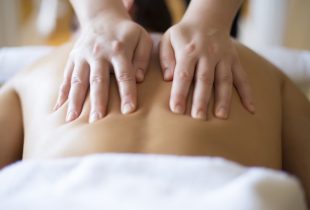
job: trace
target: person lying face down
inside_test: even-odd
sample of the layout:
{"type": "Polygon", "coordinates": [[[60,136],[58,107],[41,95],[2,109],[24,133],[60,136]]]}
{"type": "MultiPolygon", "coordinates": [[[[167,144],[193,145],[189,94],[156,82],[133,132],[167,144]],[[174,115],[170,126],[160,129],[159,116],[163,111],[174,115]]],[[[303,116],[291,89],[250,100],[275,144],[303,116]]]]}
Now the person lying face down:
{"type": "MultiPolygon", "coordinates": [[[[76,156],[82,156],[95,153],[144,153],[169,154],[191,156],[219,156],[237,162],[246,166],[261,166],[286,171],[295,175],[300,179],[305,190],[309,204],[310,186],[310,103],[302,93],[275,67],[239,43],[235,42],[242,64],[248,74],[258,109],[254,115],[244,109],[236,91],[234,89],[231,107],[231,117],[227,120],[222,120],[215,117],[210,108],[207,120],[195,120],[190,117],[191,93],[188,100],[186,115],[178,115],[169,111],[169,98],[171,82],[166,82],[162,79],[156,48],[152,55],[152,60],[145,78],[145,82],[138,84],[139,104],[139,109],[135,112],[128,115],[122,115],[119,109],[120,100],[117,89],[117,85],[113,77],[105,84],[110,86],[109,101],[107,116],[95,123],[89,123],[88,118],[90,110],[89,96],[88,95],[81,114],[77,120],[67,123],[65,119],[68,106],[67,102],[58,111],[52,112],[57,96],[57,88],[61,82],[65,63],[72,46],[70,43],[57,49],[14,77],[0,89],[0,168],[21,159],[54,158],[76,156]]],[[[214,103],[214,93],[212,93],[211,107],[214,103]]]]}

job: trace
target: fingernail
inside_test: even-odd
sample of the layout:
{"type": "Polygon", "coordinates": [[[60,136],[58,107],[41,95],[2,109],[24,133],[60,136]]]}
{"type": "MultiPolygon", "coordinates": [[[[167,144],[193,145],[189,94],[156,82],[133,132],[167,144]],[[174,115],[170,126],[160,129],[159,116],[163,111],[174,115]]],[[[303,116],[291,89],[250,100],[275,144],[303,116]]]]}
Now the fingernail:
{"type": "Polygon", "coordinates": [[[127,103],[123,105],[122,109],[122,113],[124,114],[128,114],[134,111],[134,105],[131,103],[127,103]]]}
{"type": "Polygon", "coordinates": [[[142,81],[144,78],[144,72],[141,68],[137,70],[137,75],[138,81],[142,81]]]}
{"type": "Polygon", "coordinates": [[[250,102],[248,107],[250,111],[250,112],[255,113],[255,105],[254,107],[253,103],[250,102]]]}
{"type": "Polygon", "coordinates": [[[225,119],[227,118],[227,114],[225,109],[223,107],[219,108],[216,112],[216,116],[220,118],[225,119]]]}
{"type": "Polygon", "coordinates": [[[66,121],[69,122],[75,119],[77,114],[76,113],[76,112],[71,111],[69,112],[68,112],[66,117],[66,121]]]}
{"type": "Polygon", "coordinates": [[[169,80],[170,78],[170,72],[168,68],[167,67],[164,71],[164,80],[169,80]]]}
{"type": "Polygon", "coordinates": [[[198,111],[194,112],[192,116],[193,118],[202,120],[206,119],[206,114],[201,110],[196,110],[198,111]]]}
{"type": "Polygon", "coordinates": [[[93,112],[90,117],[90,118],[89,122],[92,123],[101,119],[103,116],[102,114],[97,112],[93,112]]]}
{"type": "Polygon", "coordinates": [[[184,113],[184,109],[183,108],[180,104],[176,104],[176,106],[175,104],[172,111],[175,113],[179,114],[183,114],[184,113]]]}

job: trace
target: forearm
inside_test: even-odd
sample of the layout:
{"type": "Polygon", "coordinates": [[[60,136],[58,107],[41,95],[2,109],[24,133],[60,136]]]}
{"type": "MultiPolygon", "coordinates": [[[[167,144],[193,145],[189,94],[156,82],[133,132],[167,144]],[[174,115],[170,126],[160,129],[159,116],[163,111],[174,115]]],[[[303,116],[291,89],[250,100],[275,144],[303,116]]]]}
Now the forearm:
{"type": "Polygon", "coordinates": [[[80,23],[82,26],[94,18],[100,15],[106,15],[117,14],[124,17],[129,17],[129,16],[123,4],[122,0],[70,0],[71,3],[75,11],[80,23]]]}
{"type": "Polygon", "coordinates": [[[223,30],[229,32],[234,18],[237,12],[241,5],[242,0],[192,0],[190,5],[185,14],[183,18],[187,21],[191,21],[198,22],[205,26],[209,28],[213,28],[223,30]]]}

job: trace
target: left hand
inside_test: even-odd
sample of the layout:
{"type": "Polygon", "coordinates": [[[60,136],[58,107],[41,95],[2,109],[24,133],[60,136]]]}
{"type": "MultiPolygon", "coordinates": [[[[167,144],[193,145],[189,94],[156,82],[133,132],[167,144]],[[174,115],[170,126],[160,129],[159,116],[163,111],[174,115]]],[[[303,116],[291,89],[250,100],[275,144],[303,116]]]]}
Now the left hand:
{"type": "Polygon", "coordinates": [[[232,91],[234,84],[240,96],[243,104],[248,111],[254,113],[255,109],[252,97],[251,90],[246,73],[243,69],[240,63],[239,57],[232,40],[228,32],[186,22],[181,22],[171,27],[163,36],[160,45],[160,60],[165,80],[173,80],[170,101],[170,108],[174,113],[183,114],[185,111],[187,98],[192,81],[195,80],[192,104],[191,114],[193,118],[202,119],[207,119],[207,112],[213,85],[215,89],[215,116],[222,119],[227,119],[229,116],[232,97],[232,91]]]}

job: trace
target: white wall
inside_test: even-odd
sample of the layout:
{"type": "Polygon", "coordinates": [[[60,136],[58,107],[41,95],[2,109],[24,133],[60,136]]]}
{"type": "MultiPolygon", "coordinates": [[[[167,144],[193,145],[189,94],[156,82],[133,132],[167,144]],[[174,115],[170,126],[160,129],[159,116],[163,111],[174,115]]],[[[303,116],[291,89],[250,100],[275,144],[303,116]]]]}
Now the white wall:
{"type": "Polygon", "coordinates": [[[288,4],[289,0],[249,0],[249,10],[246,16],[241,20],[240,25],[240,31],[239,38],[240,36],[240,41],[249,46],[255,48],[263,46],[280,46],[284,44],[285,34],[287,24],[288,4]]]}
{"type": "Polygon", "coordinates": [[[310,50],[310,0],[248,0],[249,7],[239,24],[240,41],[253,48],[257,48],[267,46],[281,46],[306,50],[310,50]]]}
{"type": "Polygon", "coordinates": [[[18,0],[0,0],[0,46],[7,46],[14,45],[18,44],[20,40],[19,25],[19,19],[17,14],[19,14],[19,5],[18,0]]]}

